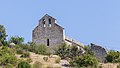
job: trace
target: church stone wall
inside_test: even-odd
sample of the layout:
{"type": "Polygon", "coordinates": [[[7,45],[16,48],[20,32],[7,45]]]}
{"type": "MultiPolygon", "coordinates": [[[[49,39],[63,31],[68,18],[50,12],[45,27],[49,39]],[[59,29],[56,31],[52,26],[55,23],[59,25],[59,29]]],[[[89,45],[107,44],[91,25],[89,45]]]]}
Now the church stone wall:
{"type": "Polygon", "coordinates": [[[39,25],[34,29],[32,33],[33,33],[32,36],[32,41],[37,44],[44,44],[50,46],[48,47],[53,47],[57,45],[61,45],[59,44],[63,43],[63,39],[64,35],[63,36],[64,32],[63,34],[64,30],[63,32],[64,29],[60,26],[55,23],[55,19],[49,16],[50,15],[46,15],[39,21],[39,25]],[[50,22],[49,20],[50,18],[50,22]]]}

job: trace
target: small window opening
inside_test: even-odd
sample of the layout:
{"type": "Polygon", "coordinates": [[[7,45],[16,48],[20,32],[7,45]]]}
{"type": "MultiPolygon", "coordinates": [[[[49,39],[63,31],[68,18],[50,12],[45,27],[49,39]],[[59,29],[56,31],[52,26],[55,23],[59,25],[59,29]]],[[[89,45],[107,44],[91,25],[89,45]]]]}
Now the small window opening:
{"type": "Polygon", "coordinates": [[[49,39],[47,39],[47,46],[49,46],[49,39]]]}
{"type": "Polygon", "coordinates": [[[43,19],[43,27],[46,27],[45,23],[45,19],[43,19]]]}
{"type": "Polygon", "coordinates": [[[51,19],[49,19],[49,27],[51,27],[51,19]]]}

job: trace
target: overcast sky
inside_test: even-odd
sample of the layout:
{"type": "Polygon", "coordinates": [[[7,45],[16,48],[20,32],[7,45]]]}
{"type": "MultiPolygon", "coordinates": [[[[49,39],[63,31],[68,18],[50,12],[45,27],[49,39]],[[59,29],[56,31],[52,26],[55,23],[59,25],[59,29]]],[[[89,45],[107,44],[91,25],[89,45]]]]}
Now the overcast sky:
{"type": "Polygon", "coordinates": [[[8,40],[10,36],[14,36],[16,35],[21,36],[25,38],[25,42],[33,40],[32,39],[32,31],[38,24],[38,20],[46,14],[48,14],[51,16],[52,16],[57,19],[57,23],[63,27],[65,28],[65,34],[70,37],[80,41],[85,44],[94,43],[102,46],[109,49],[113,49],[118,50],[120,51],[120,0],[0,0],[0,24],[4,25],[5,26],[7,30],[8,38],[8,40]]]}

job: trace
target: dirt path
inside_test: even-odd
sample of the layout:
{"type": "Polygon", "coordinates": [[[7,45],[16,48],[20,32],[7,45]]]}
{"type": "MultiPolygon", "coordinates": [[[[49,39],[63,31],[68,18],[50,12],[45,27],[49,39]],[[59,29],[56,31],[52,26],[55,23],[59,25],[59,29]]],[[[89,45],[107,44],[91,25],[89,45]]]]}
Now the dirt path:
{"type": "Polygon", "coordinates": [[[105,64],[102,63],[103,68],[117,68],[117,65],[119,64],[115,63],[103,63],[105,64]]]}

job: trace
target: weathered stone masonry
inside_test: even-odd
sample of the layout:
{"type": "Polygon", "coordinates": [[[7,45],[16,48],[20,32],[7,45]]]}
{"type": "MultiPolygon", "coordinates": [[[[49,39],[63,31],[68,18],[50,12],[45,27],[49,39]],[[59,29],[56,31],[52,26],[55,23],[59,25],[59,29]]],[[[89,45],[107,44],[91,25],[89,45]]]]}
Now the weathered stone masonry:
{"type": "MultiPolygon", "coordinates": [[[[56,19],[46,14],[46,15],[42,17],[39,21],[39,23],[37,27],[32,31],[32,42],[36,43],[37,44],[44,44],[50,47],[56,47],[56,46],[61,44],[65,42],[66,43],[70,45],[74,45],[76,46],[83,51],[84,54],[85,50],[83,49],[84,45],[84,44],[80,42],[68,37],[63,34],[65,34],[64,32],[64,28],[59,25],[56,23],[56,19]]],[[[97,58],[98,59],[102,62],[105,62],[105,57],[107,53],[105,49],[100,46],[94,45],[96,44],[91,44],[91,48],[92,50],[95,54],[95,55],[97,58]]]]}
{"type": "Polygon", "coordinates": [[[65,33],[64,32],[64,28],[59,25],[56,23],[56,19],[46,14],[46,15],[42,17],[39,21],[39,23],[37,27],[32,31],[32,42],[36,43],[37,44],[44,44],[50,47],[54,47],[63,43],[64,42],[68,43],[69,44],[73,44],[81,48],[83,48],[84,45],[81,43],[72,39],[73,38],[69,38],[64,35],[65,33]]]}
{"type": "Polygon", "coordinates": [[[44,44],[48,46],[52,47],[56,45],[58,45],[62,43],[64,39],[63,38],[64,34],[63,36],[63,29],[65,29],[55,23],[55,19],[52,17],[46,14],[43,18],[39,20],[39,24],[33,31],[32,37],[32,41],[37,44],[44,44]]]}

